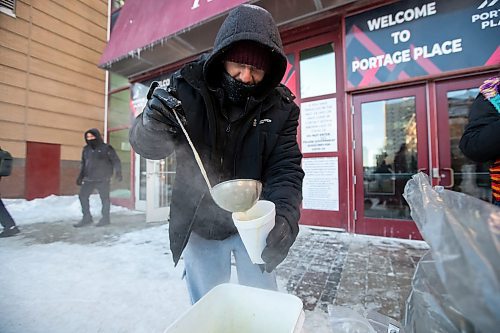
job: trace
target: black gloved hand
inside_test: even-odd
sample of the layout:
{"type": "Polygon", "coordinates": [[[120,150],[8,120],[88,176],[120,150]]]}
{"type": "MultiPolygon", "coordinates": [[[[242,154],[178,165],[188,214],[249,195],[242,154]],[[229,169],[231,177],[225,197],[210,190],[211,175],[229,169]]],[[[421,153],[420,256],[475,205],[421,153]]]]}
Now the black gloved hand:
{"type": "Polygon", "coordinates": [[[173,112],[174,109],[185,127],[186,123],[186,119],[183,112],[181,102],[168,91],[162,88],[158,88],[159,84],[155,81],[151,85],[147,95],[148,101],[143,112],[143,125],[155,130],[167,130],[175,134],[180,130],[180,126],[173,112]]]}
{"type": "Polygon", "coordinates": [[[270,273],[285,259],[291,246],[294,242],[296,237],[293,233],[291,228],[287,222],[286,219],[281,216],[276,216],[275,221],[275,225],[267,237],[266,242],[266,246],[263,251],[261,257],[265,263],[265,270],[270,273]]]}
{"type": "Polygon", "coordinates": [[[123,180],[122,173],[120,172],[116,172],[115,177],[115,179],[119,182],[121,182],[123,180]]]}
{"type": "Polygon", "coordinates": [[[78,176],[76,180],[76,185],[81,186],[82,184],[82,177],[80,176],[78,176]]]}

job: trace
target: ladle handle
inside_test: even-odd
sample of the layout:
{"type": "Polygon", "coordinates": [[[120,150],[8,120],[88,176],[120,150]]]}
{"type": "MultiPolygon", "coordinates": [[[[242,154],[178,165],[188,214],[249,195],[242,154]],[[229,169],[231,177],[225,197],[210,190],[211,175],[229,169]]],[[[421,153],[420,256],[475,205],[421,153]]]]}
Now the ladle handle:
{"type": "Polygon", "coordinates": [[[172,109],[177,121],[181,128],[192,150],[199,168],[211,192],[212,188],[212,187],[202,163],[201,159],[190,138],[181,121],[175,109],[172,109]]]}

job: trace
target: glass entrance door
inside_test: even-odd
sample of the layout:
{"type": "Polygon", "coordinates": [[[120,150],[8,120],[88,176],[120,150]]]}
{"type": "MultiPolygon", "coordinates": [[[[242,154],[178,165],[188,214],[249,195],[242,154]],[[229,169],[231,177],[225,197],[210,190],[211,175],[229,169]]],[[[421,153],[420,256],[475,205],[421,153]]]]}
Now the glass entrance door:
{"type": "Polygon", "coordinates": [[[175,158],[171,156],[161,160],[146,160],[146,222],[167,221],[169,218],[172,189],[175,173],[175,158]]]}
{"type": "Polygon", "coordinates": [[[446,188],[455,191],[465,193],[480,199],[491,202],[491,192],[489,175],[488,170],[489,166],[488,163],[481,163],[475,162],[465,157],[459,148],[459,143],[465,127],[468,122],[468,115],[472,104],[479,91],[479,87],[488,76],[486,75],[466,79],[452,80],[436,84],[438,142],[439,158],[438,162],[439,164],[438,169],[439,183],[446,188]]]}
{"type": "Polygon", "coordinates": [[[135,154],[135,209],[141,211],[146,212],[146,178],[147,174],[146,167],[146,159],[142,157],[138,154],[135,154]]]}
{"type": "Polygon", "coordinates": [[[423,86],[409,88],[390,90],[353,96],[354,112],[354,120],[355,192],[355,208],[356,214],[355,229],[356,233],[405,238],[422,238],[411,218],[409,206],[402,195],[407,181],[417,172],[428,168],[427,128],[425,94],[425,90],[423,86]]]}

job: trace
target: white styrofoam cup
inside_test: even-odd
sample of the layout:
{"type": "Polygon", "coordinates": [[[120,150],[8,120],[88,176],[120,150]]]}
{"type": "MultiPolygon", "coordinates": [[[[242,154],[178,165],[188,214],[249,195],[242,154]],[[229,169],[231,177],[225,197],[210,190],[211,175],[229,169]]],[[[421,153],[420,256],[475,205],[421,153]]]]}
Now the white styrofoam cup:
{"type": "Polygon", "coordinates": [[[261,257],[262,252],[266,245],[266,239],[268,234],[275,225],[275,206],[273,202],[264,200],[259,200],[254,206],[247,211],[243,212],[237,212],[232,214],[232,218],[252,262],[256,264],[265,264],[261,257]]]}

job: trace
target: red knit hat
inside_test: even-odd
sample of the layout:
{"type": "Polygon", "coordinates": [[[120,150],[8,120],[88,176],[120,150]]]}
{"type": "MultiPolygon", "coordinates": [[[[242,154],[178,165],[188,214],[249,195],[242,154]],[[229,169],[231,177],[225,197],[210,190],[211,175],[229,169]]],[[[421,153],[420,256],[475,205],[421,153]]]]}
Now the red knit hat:
{"type": "Polygon", "coordinates": [[[253,66],[256,68],[266,71],[270,68],[270,55],[268,50],[259,44],[255,42],[249,41],[240,41],[233,44],[225,54],[223,58],[226,61],[230,61],[234,62],[253,66]]]}

